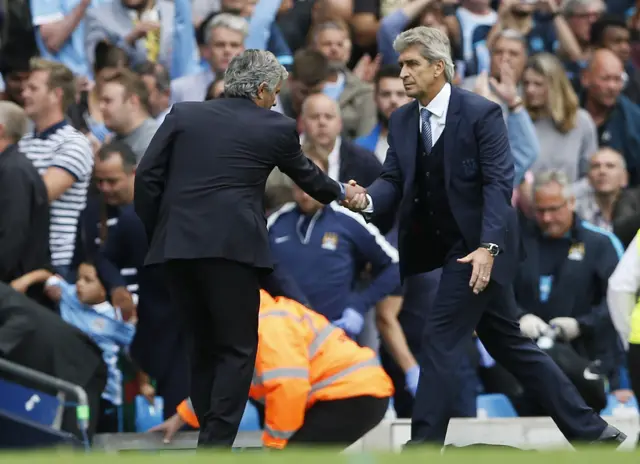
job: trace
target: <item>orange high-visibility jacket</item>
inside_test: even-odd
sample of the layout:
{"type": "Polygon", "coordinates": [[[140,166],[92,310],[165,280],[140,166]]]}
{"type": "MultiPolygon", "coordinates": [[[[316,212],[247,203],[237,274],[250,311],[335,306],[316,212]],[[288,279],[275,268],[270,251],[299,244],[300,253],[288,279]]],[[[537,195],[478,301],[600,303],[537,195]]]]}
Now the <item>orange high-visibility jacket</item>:
{"type": "MultiPolygon", "coordinates": [[[[250,391],[251,398],[265,405],[265,426],[263,436],[263,444],[268,447],[284,449],[288,440],[304,423],[305,411],[318,401],[337,400],[360,396],[389,397],[394,393],[392,382],[380,365],[374,350],[359,346],[340,329],[334,326],[323,316],[290,299],[279,297],[275,299],[262,290],[259,320],[259,342],[254,374],[250,391]]],[[[189,401],[185,400],[178,408],[179,415],[194,428],[199,426],[189,401]]]]}

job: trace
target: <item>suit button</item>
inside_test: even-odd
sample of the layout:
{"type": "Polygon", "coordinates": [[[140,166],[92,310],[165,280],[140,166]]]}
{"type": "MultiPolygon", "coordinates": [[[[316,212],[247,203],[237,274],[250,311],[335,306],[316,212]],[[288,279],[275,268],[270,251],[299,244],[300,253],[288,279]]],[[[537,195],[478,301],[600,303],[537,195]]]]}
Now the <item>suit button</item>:
{"type": "Polygon", "coordinates": [[[426,175],[427,179],[430,175],[430,172],[427,172],[426,175]]]}
{"type": "Polygon", "coordinates": [[[431,195],[430,192],[427,192],[426,195],[428,197],[432,196],[431,195]]]}
{"type": "Polygon", "coordinates": [[[435,231],[436,235],[440,235],[440,231],[438,230],[435,231]]]}
{"type": "Polygon", "coordinates": [[[431,216],[435,215],[434,214],[433,211],[430,211],[429,214],[431,216]]]}
{"type": "Polygon", "coordinates": [[[414,201],[414,203],[419,203],[419,199],[417,198],[415,198],[414,201]]]}

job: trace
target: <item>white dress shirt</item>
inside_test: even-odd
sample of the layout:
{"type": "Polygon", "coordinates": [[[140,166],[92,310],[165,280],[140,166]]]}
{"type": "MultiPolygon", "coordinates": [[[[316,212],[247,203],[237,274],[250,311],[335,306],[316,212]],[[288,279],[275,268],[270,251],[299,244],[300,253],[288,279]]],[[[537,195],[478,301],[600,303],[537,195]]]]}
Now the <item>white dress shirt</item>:
{"type": "MultiPolygon", "coordinates": [[[[431,114],[430,121],[432,137],[432,146],[434,146],[444,131],[446,124],[446,117],[448,110],[451,94],[451,85],[448,83],[445,84],[438,94],[429,102],[426,108],[431,114]]],[[[367,207],[362,211],[366,213],[373,213],[373,206],[371,197],[367,194],[368,203],[367,207]]],[[[420,112],[424,106],[419,103],[418,123],[418,127],[420,134],[422,131],[422,124],[420,112]]]]}
{"type": "Polygon", "coordinates": [[[640,255],[636,235],[626,250],[613,273],[609,279],[607,293],[607,302],[613,324],[621,338],[626,350],[628,348],[628,340],[630,333],[630,322],[631,316],[636,304],[636,296],[640,288],[640,255]]]}

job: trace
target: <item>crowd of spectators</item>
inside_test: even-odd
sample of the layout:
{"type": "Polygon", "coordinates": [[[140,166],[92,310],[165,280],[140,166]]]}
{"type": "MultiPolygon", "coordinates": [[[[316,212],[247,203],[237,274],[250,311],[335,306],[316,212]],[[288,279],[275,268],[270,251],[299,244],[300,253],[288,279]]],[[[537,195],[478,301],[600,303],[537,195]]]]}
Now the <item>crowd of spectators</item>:
{"type": "MultiPolygon", "coordinates": [[[[142,394],[163,396],[166,418],[188,395],[185,342],[160,269],[143,267],[147,239],[132,206],[136,166],[173,103],[224,99],[224,73],[233,57],[248,48],[269,49],[290,72],[273,109],[297,120],[303,151],[336,180],[369,185],[379,176],[386,156],[388,120],[393,111],[408,102],[392,43],[398,33],[417,24],[439,28],[449,35],[455,66],[454,84],[501,104],[516,169],[513,202],[520,209],[522,234],[527,254],[514,281],[514,304],[523,334],[535,339],[552,335],[601,381],[623,403],[631,398],[624,344],[614,328],[607,299],[609,279],[640,226],[640,12],[630,0],[340,0],[13,0],[0,2],[0,279],[91,335],[103,352],[109,375],[100,410],[107,417],[124,402],[118,360],[126,352],[135,363],[142,394]],[[105,328],[82,318],[88,307],[113,323],[105,328]]],[[[324,206],[311,199],[276,168],[267,182],[265,206],[273,257],[298,286],[305,302],[359,342],[376,350],[395,385],[394,409],[397,416],[409,418],[418,380],[422,315],[437,292],[438,270],[399,282],[397,242],[393,217],[376,218],[372,223],[337,205],[324,206]]],[[[541,413],[515,379],[495,363],[477,339],[469,336],[469,355],[461,369],[459,416],[476,416],[475,396],[483,391],[505,393],[522,416],[541,413]]],[[[602,408],[602,395],[576,383],[591,405],[602,408]]],[[[112,431],[118,421],[104,419],[97,428],[112,431]]],[[[246,121],[248,138],[252,122],[246,121]]]]}

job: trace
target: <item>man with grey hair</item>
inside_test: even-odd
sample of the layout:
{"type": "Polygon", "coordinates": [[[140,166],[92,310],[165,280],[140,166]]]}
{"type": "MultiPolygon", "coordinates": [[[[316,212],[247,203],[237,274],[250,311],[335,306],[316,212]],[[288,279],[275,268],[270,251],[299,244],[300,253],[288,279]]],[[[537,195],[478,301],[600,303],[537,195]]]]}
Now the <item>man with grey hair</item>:
{"type": "Polygon", "coordinates": [[[171,96],[174,103],[186,101],[204,101],[208,87],[218,75],[224,74],[232,59],[244,50],[244,42],[249,32],[249,24],[247,20],[240,16],[228,13],[221,13],[213,18],[208,24],[205,35],[205,39],[208,49],[205,55],[209,63],[209,69],[203,70],[196,74],[188,75],[179,78],[171,82],[171,96]]]}
{"type": "Polygon", "coordinates": [[[425,326],[421,350],[420,377],[413,410],[411,444],[443,444],[458,390],[458,371],[469,339],[475,331],[491,356],[519,379],[525,388],[531,390],[569,440],[622,442],[626,436],[608,424],[584,404],[575,388],[554,363],[532,340],[521,334],[514,314],[512,284],[520,258],[517,214],[511,205],[514,174],[514,164],[500,106],[480,96],[452,86],[454,70],[448,37],[436,28],[419,27],[402,32],[393,46],[399,54],[402,78],[407,95],[417,99],[393,112],[389,124],[389,148],[381,176],[368,189],[368,193],[359,193],[348,202],[351,208],[373,215],[399,210],[399,232],[400,272],[403,277],[443,268],[435,303],[425,311],[425,326]]]}
{"type": "MultiPolygon", "coordinates": [[[[41,177],[31,161],[19,151],[17,143],[27,131],[28,119],[23,109],[14,103],[0,100],[0,282],[8,283],[28,272],[50,266],[49,243],[49,205],[47,189],[41,177]]],[[[27,295],[49,307],[43,293],[42,285],[29,288],[27,295]]]]}
{"type": "Polygon", "coordinates": [[[134,203],[136,212],[144,225],[150,245],[145,264],[164,264],[173,303],[183,316],[186,332],[191,339],[191,401],[200,424],[199,446],[231,447],[237,432],[251,385],[258,338],[259,288],[272,267],[264,210],[264,194],[267,177],[276,166],[310,195],[326,205],[336,200],[349,200],[365,189],[351,184],[344,185],[332,180],[302,154],[295,121],[271,110],[287,73],[271,52],[248,49],[232,60],[225,74],[225,98],[200,103],[188,102],[175,104],[161,125],[139,165],[136,175],[134,203]]]}

